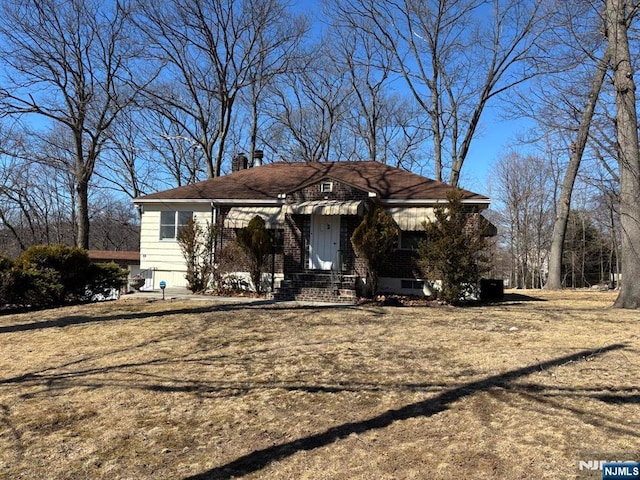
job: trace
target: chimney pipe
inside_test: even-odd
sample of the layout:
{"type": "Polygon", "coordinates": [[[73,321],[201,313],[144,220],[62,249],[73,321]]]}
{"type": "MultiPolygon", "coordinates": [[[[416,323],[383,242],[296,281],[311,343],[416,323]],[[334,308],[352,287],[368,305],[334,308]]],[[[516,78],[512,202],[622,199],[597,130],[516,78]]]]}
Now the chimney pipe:
{"type": "Polygon", "coordinates": [[[252,158],[252,163],[254,167],[261,166],[264,154],[263,150],[254,150],[252,158]]]}

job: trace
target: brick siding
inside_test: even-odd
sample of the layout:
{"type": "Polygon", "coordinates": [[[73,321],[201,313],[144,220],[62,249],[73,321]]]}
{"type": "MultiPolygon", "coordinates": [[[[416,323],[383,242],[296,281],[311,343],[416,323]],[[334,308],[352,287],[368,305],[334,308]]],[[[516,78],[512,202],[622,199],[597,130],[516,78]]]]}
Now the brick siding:
{"type": "MultiPolygon", "coordinates": [[[[351,243],[351,236],[361,220],[357,215],[346,215],[341,217],[340,226],[340,248],[342,259],[340,274],[344,281],[339,286],[315,282],[306,275],[314,272],[309,270],[309,245],[311,229],[311,215],[286,214],[283,229],[283,251],[276,254],[275,261],[275,273],[284,273],[285,281],[280,291],[274,293],[274,298],[316,301],[325,301],[351,303],[355,302],[358,278],[366,278],[366,267],[364,261],[356,256],[351,243]]],[[[345,201],[358,200],[368,200],[368,193],[339,181],[326,179],[333,183],[333,190],[329,192],[321,192],[321,182],[315,183],[286,195],[285,203],[292,204],[308,201],[329,200],[345,201]]],[[[413,278],[421,278],[415,263],[417,256],[416,251],[396,249],[389,255],[380,273],[380,277],[413,278]]],[[[236,233],[234,229],[223,228],[218,247],[235,241],[236,233]]],[[[219,219],[222,225],[231,207],[221,207],[219,219]]],[[[323,274],[319,274],[316,278],[321,278],[323,274]]]]}

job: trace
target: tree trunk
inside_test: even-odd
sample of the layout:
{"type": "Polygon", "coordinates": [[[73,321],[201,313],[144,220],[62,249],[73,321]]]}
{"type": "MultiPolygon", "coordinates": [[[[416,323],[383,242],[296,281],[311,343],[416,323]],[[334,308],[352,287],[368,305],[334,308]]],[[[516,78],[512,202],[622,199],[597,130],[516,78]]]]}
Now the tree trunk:
{"type": "Polygon", "coordinates": [[[635,87],[628,37],[628,19],[626,15],[627,0],[606,0],[607,33],[611,54],[614,74],[613,81],[616,97],[616,118],[620,180],[620,203],[619,207],[621,222],[621,266],[622,274],[621,289],[614,305],[618,308],[640,308],[640,302],[640,264],[640,201],[640,155],[638,139],[635,87]]]}
{"type": "Polygon", "coordinates": [[[562,261],[565,237],[570,210],[572,192],[588,138],[590,126],[601,88],[605,78],[610,57],[608,47],[597,66],[596,73],[592,80],[591,88],[581,118],[576,141],[572,146],[571,156],[563,182],[557,208],[557,213],[553,229],[549,261],[549,272],[545,289],[556,290],[562,288],[562,261]]]}
{"type": "Polygon", "coordinates": [[[88,187],[88,182],[78,182],[76,189],[77,197],[77,231],[76,246],[80,248],[87,249],[89,248],[89,227],[90,223],[89,216],[88,187]]]}

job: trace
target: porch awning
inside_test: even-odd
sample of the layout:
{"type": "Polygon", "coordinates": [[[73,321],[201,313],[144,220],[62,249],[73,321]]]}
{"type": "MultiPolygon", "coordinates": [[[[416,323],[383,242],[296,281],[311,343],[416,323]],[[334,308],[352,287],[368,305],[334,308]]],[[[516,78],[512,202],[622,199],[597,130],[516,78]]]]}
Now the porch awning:
{"type": "Polygon", "coordinates": [[[331,200],[320,200],[318,201],[308,201],[296,204],[288,205],[288,213],[292,214],[313,215],[362,215],[364,212],[364,201],[360,200],[345,201],[331,200]]]}
{"type": "Polygon", "coordinates": [[[247,227],[250,221],[257,215],[264,218],[266,228],[275,228],[284,224],[284,219],[283,210],[280,206],[274,207],[235,207],[231,208],[224,221],[224,228],[243,228],[247,227]]]}
{"type": "Polygon", "coordinates": [[[423,222],[432,222],[435,218],[434,210],[433,207],[389,207],[385,209],[391,216],[397,224],[400,229],[404,231],[423,231],[424,229],[423,222]]]}

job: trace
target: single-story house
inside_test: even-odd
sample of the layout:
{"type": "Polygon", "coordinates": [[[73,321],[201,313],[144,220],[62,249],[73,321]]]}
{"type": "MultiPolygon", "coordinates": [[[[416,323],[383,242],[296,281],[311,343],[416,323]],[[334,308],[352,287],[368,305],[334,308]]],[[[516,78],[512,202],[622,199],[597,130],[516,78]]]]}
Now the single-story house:
{"type": "MultiPolygon", "coordinates": [[[[433,219],[433,207],[446,201],[450,185],[374,161],[296,163],[278,162],[246,169],[241,162],[234,162],[235,171],[228,175],[140,197],[134,200],[141,213],[141,230],[140,267],[145,272],[151,272],[149,288],[156,288],[161,280],[174,287],[186,286],[184,259],[176,239],[176,232],[193,217],[199,222],[219,225],[222,229],[216,245],[217,252],[234,241],[236,230],[245,227],[254,216],[260,215],[281,241],[280,248],[273,254],[272,271],[265,274],[265,282],[272,281],[276,298],[319,299],[350,302],[355,299],[356,291],[366,277],[364,263],[355,255],[350,239],[371,199],[381,203],[399,226],[400,234],[397,247],[389,257],[379,279],[379,291],[391,293],[429,295],[428,285],[420,275],[415,263],[417,243],[424,238],[423,222],[433,219]]],[[[489,206],[489,198],[463,189],[463,203],[490,228],[494,228],[478,213],[489,206]]]]}

